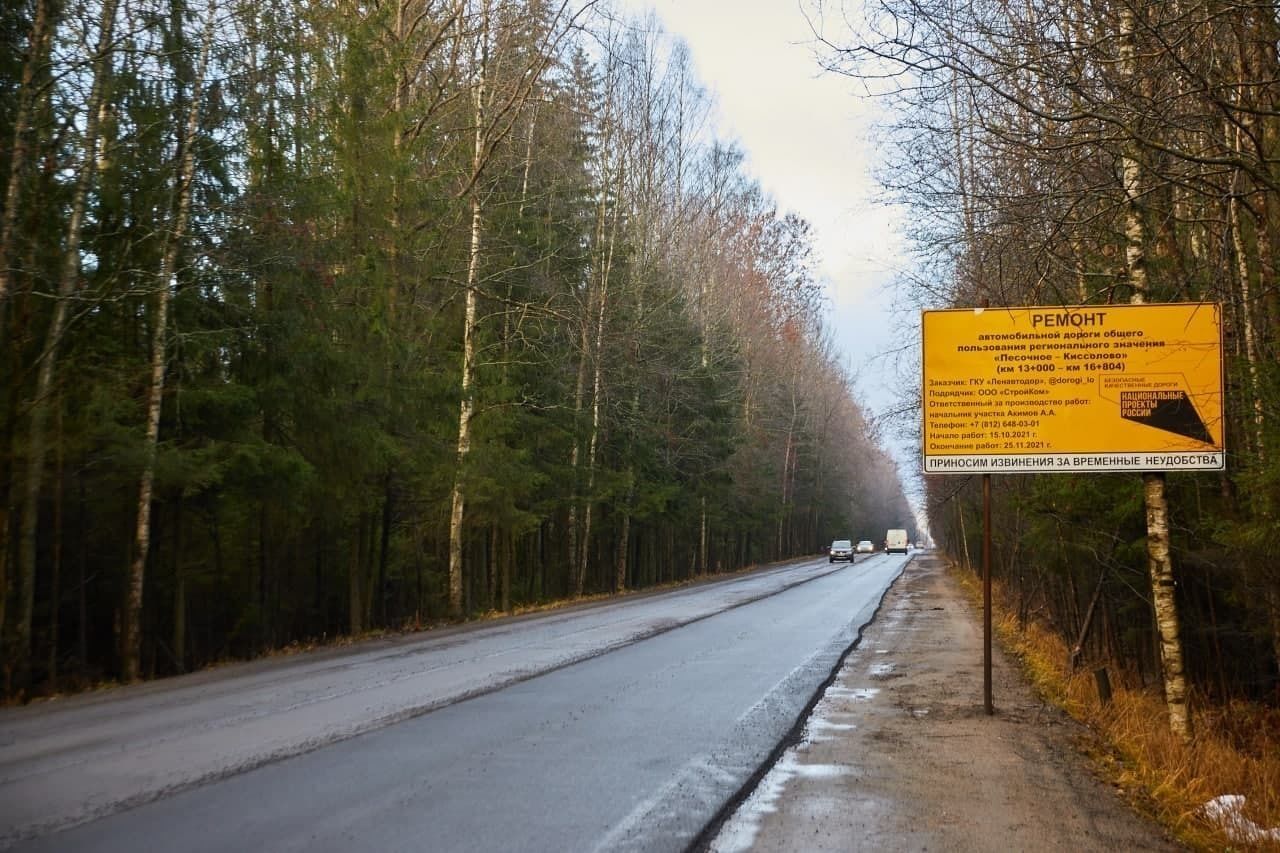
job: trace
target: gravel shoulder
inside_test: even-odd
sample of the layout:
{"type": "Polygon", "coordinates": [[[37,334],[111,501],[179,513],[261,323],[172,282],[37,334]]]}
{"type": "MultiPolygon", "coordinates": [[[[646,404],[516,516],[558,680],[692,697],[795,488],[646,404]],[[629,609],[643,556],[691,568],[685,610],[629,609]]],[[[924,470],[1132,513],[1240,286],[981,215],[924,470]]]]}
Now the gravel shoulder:
{"type": "Polygon", "coordinates": [[[995,649],[993,667],[994,717],[982,713],[982,626],[939,558],[923,555],[914,559],[883,601],[880,613],[845,661],[804,726],[799,743],[787,750],[710,842],[713,851],[785,851],[1046,850],[1095,851],[1180,849],[1158,826],[1133,812],[1113,788],[1100,780],[1077,748],[1087,732],[1063,713],[1036,698],[1014,664],[995,649]]]}

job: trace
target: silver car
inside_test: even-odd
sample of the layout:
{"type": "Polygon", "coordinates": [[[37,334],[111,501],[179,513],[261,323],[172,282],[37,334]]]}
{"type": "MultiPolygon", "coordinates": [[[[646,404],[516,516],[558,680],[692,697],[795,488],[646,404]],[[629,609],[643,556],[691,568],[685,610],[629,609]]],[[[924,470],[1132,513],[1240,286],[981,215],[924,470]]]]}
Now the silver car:
{"type": "Polygon", "coordinates": [[[833,563],[838,560],[843,560],[852,562],[854,551],[853,546],[850,540],[834,540],[831,545],[828,552],[829,556],[829,563],[833,563]]]}

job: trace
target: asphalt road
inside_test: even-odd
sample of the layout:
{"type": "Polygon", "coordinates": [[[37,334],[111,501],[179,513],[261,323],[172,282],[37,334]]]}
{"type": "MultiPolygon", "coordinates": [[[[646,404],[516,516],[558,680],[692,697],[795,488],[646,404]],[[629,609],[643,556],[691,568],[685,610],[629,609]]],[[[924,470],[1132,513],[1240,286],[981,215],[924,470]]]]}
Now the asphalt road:
{"type": "Polygon", "coordinates": [[[682,849],[766,760],[871,616],[905,559],[875,554],[849,567],[812,560],[721,582],[542,615],[216,670],[178,679],[0,714],[0,839],[23,850],[670,850],[682,849]]]}

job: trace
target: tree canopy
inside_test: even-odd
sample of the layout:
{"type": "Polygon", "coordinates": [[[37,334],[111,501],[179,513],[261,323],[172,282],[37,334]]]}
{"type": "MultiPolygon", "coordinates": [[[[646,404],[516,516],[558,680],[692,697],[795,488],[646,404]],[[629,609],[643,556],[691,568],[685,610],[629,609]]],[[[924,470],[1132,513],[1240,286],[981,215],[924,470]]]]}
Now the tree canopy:
{"type": "Polygon", "coordinates": [[[808,224],[774,205],[744,169],[740,151],[711,132],[713,97],[696,80],[687,50],[650,20],[627,20],[592,3],[545,0],[400,0],[388,3],[179,0],[19,0],[0,11],[0,179],[5,185],[0,257],[0,619],[7,696],[118,677],[163,675],[294,644],[668,582],[808,553],[836,536],[860,538],[910,521],[900,482],[833,351],[808,224]]]}

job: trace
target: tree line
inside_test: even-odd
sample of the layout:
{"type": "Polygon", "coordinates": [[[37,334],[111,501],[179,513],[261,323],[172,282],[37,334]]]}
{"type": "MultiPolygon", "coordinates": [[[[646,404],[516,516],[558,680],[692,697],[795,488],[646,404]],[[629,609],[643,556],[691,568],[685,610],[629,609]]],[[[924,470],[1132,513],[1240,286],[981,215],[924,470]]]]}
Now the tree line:
{"type": "Polygon", "coordinates": [[[371,629],[412,627],[559,599],[652,586],[817,551],[824,540],[902,525],[909,515],[900,482],[834,351],[807,222],[779,210],[745,170],[740,150],[714,133],[712,96],[696,80],[686,48],[649,19],[631,20],[600,4],[539,0],[338,0],[21,0],[0,10],[0,182],[0,620],[6,697],[169,673],[371,629]]]}
{"type": "MultiPolygon", "coordinates": [[[[814,6],[815,21],[826,29],[826,64],[892,101],[894,118],[886,128],[886,186],[896,199],[920,212],[912,218],[919,273],[902,288],[905,300],[918,307],[1204,301],[1222,303],[1225,335],[1227,470],[1222,474],[1001,476],[994,478],[994,572],[1009,588],[1020,617],[1044,620],[1067,640],[1075,663],[1109,662],[1133,682],[1163,686],[1177,731],[1176,704],[1250,699],[1280,702],[1280,458],[1280,358],[1280,288],[1276,252],[1280,242],[1280,20],[1275,3],[1223,0],[1056,0],[1046,3],[955,3],[948,0],[886,0],[849,30],[832,29],[832,3],[814,6]]],[[[959,560],[977,563],[982,545],[978,480],[936,477],[927,483],[930,530],[959,560]]]]}

